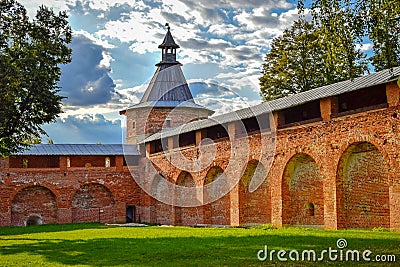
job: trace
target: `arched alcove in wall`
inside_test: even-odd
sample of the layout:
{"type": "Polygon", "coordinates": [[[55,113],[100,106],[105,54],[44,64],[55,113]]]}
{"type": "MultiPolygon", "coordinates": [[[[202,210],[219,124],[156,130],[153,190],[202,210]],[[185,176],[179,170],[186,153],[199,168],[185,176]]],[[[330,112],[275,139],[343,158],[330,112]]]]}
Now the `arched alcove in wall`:
{"type": "MultiPolygon", "coordinates": [[[[203,223],[203,211],[202,206],[190,207],[181,207],[180,204],[185,203],[184,199],[177,199],[175,209],[175,224],[180,225],[185,225],[192,226],[203,223]]],[[[182,171],[178,177],[176,183],[178,186],[194,188],[196,187],[195,181],[190,173],[182,171]]],[[[187,198],[191,201],[188,202],[196,203],[196,194],[194,193],[191,195],[179,195],[180,198],[187,198]]]]}
{"type": "MultiPolygon", "coordinates": [[[[204,221],[206,224],[219,225],[230,225],[230,196],[228,192],[227,194],[204,206],[204,221]]],[[[214,166],[208,171],[206,176],[204,180],[204,185],[211,184],[210,190],[204,191],[204,196],[205,200],[214,198],[212,196],[218,196],[224,191],[224,187],[228,186],[226,181],[222,181],[220,184],[212,183],[221,176],[224,172],[222,168],[218,166],[214,166]]]]}
{"type": "Polygon", "coordinates": [[[11,224],[17,226],[23,226],[28,224],[28,222],[32,224],[38,224],[57,223],[57,201],[56,197],[51,190],[46,187],[42,186],[29,186],[19,191],[14,197],[12,201],[11,212],[11,224]],[[41,219],[34,220],[34,216],[41,219]]]}
{"type": "Polygon", "coordinates": [[[381,153],[376,146],[368,142],[357,142],[349,146],[343,154],[340,159],[337,171],[336,184],[336,199],[338,218],[338,228],[361,228],[390,227],[390,222],[389,192],[388,177],[388,167],[381,153]]]}
{"type": "Polygon", "coordinates": [[[86,184],[79,189],[74,196],[72,203],[72,222],[114,222],[114,216],[113,212],[114,204],[114,199],[112,194],[108,188],[103,185],[99,184],[86,184]]]}
{"type": "Polygon", "coordinates": [[[150,223],[167,224],[173,224],[173,219],[174,215],[172,206],[164,203],[156,199],[157,196],[167,195],[170,193],[168,192],[169,188],[163,185],[166,185],[160,181],[165,178],[160,174],[156,174],[154,178],[152,183],[150,213],[150,223]]]}
{"type": "Polygon", "coordinates": [[[267,172],[264,166],[260,162],[256,160],[252,160],[247,164],[239,183],[239,219],[241,225],[269,223],[271,222],[271,205],[270,188],[268,182],[266,178],[267,172]],[[250,193],[249,186],[252,180],[253,179],[257,179],[264,180],[260,186],[254,191],[250,193]]]}
{"type": "Polygon", "coordinates": [[[304,153],[300,153],[293,156],[286,165],[282,179],[282,223],[285,225],[324,225],[324,203],[323,180],[318,166],[315,160],[309,155],[304,153]]]}

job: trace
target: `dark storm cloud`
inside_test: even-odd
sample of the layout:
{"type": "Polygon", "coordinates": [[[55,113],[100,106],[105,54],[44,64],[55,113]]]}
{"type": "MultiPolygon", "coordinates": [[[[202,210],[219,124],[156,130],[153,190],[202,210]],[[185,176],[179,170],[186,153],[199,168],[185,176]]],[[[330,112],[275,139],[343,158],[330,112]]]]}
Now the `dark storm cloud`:
{"type": "Polygon", "coordinates": [[[56,143],[94,143],[98,142],[111,144],[112,143],[116,144],[122,142],[122,135],[121,122],[118,120],[113,122],[113,121],[105,119],[103,115],[98,114],[94,116],[86,115],[82,117],[70,116],[64,119],[58,119],[55,123],[43,126],[49,137],[42,137],[43,140],[50,138],[56,143]]]}
{"type": "Polygon", "coordinates": [[[61,90],[61,95],[67,97],[64,102],[69,105],[82,106],[87,106],[97,104],[103,104],[108,102],[111,98],[114,92],[115,84],[109,75],[111,70],[99,64],[103,59],[104,48],[95,44],[85,36],[79,35],[74,37],[71,46],[73,51],[72,56],[72,62],[62,67],[62,74],[60,82],[61,90]]]}

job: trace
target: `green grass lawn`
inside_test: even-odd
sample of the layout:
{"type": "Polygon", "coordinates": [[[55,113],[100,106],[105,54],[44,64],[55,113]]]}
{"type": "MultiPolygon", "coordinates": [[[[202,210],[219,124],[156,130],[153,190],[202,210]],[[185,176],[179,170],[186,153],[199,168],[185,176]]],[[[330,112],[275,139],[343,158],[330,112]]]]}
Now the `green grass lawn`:
{"type": "MultiPolygon", "coordinates": [[[[22,228],[16,227],[0,227],[0,266],[69,266],[73,265],[86,266],[305,266],[316,266],[315,262],[304,261],[280,263],[275,254],[273,263],[268,259],[262,262],[257,259],[257,252],[267,245],[269,250],[287,250],[287,257],[290,250],[300,250],[300,257],[303,250],[315,249],[318,258],[321,251],[330,247],[337,250],[336,241],[340,238],[346,238],[348,246],[343,251],[356,249],[362,252],[367,249],[372,251],[371,259],[378,254],[396,254],[396,260],[400,263],[400,233],[381,231],[342,230],[337,231],[297,228],[293,227],[287,228],[273,229],[269,227],[257,227],[248,229],[240,228],[210,228],[164,227],[155,226],[147,227],[107,227],[102,224],[88,224],[46,225],[22,228]]],[[[327,255],[321,265],[352,265],[389,266],[390,263],[329,261],[327,255]]]]}

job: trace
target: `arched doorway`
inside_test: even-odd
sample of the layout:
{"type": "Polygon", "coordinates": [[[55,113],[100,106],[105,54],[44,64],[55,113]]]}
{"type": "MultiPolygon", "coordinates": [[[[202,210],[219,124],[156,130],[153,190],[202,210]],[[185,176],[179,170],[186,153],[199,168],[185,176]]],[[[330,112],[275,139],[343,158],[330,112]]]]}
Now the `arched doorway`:
{"type": "Polygon", "coordinates": [[[164,196],[169,194],[168,190],[169,190],[167,184],[161,182],[164,178],[161,174],[157,174],[154,178],[152,184],[150,212],[150,223],[167,224],[173,224],[173,219],[174,215],[172,206],[164,203],[160,201],[155,198],[157,196],[164,196]]]}
{"type": "Polygon", "coordinates": [[[36,215],[32,215],[27,219],[26,224],[26,226],[30,226],[41,225],[43,222],[41,216],[36,215]]]}
{"type": "Polygon", "coordinates": [[[80,189],[75,195],[72,202],[72,222],[105,222],[110,223],[114,222],[114,216],[113,211],[114,203],[114,199],[110,190],[103,185],[99,184],[88,184],[81,187],[80,189]]]}
{"type": "MultiPolygon", "coordinates": [[[[207,205],[204,208],[204,220],[206,224],[217,225],[230,225],[230,197],[229,192],[223,196],[207,205]]],[[[224,172],[222,168],[218,166],[214,166],[208,171],[204,181],[204,185],[210,184],[214,181],[218,179],[224,172]]],[[[226,179],[220,183],[218,187],[214,182],[209,191],[204,191],[204,197],[206,200],[213,196],[220,195],[224,187],[228,186],[226,179]]]]}
{"type": "Polygon", "coordinates": [[[17,193],[13,199],[12,203],[11,212],[11,224],[15,226],[19,226],[39,224],[56,223],[57,221],[57,202],[56,197],[51,190],[45,187],[41,186],[31,186],[23,189],[17,193]]]}
{"type": "MultiPolygon", "coordinates": [[[[182,200],[177,198],[177,206],[175,206],[175,225],[183,225],[192,226],[203,223],[203,210],[201,206],[191,207],[180,207],[179,204],[185,202],[182,200]]],[[[183,171],[177,178],[176,184],[180,186],[185,187],[195,188],[196,186],[195,182],[191,174],[187,172],[183,171]]],[[[185,196],[181,196],[189,199],[193,203],[197,202],[195,197],[197,197],[195,192],[193,192],[193,195],[185,196]]],[[[200,202],[197,203],[200,204],[200,202]]]]}
{"type": "Polygon", "coordinates": [[[262,164],[256,160],[253,160],[248,163],[239,183],[239,219],[241,225],[248,225],[266,223],[271,223],[271,207],[270,188],[267,179],[266,180],[267,172],[262,164]],[[258,180],[259,179],[264,180],[262,184],[254,191],[250,193],[249,186],[251,181],[253,177],[258,180]]]}
{"type": "Polygon", "coordinates": [[[339,162],[337,174],[337,194],[338,228],[361,228],[390,227],[389,187],[388,184],[388,170],[387,165],[380,151],[372,144],[368,142],[361,142],[350,145],[343,154],[339,162]]]}
{"type": "Polygon", "coordinates": [[[287,163],[282,179],[282,224],[287,225],[314,225],[324,226],[324,204],[323,181],[318,165],[310,155],[304,153],[300,153],[293,156],[287,163]]]}

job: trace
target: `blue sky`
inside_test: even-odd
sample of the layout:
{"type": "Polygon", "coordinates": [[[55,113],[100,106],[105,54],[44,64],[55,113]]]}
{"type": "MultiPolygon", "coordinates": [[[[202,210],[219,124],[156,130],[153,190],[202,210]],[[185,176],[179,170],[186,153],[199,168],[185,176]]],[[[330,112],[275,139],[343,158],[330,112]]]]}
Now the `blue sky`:
{"type": "Polygon", "coordinates": [[[297,17],[295,1],[265,1],[257,0],[219,1],[197,0],[128,0],[90,0],[65,1],[51,0],[19,0],[27,8],[30,15],[34,14],[38,6],[42,4],[51,7],[56,11],[64,10],[68,11],[70,24],[74,32],[71,47],[73,49],[72,62],[62,67],[63,72],[60,83],[62,95],[68,97],[64,102],[64,110],[57,122],[43,127],[55,143],[123,143],[123,131],[124,119],[118,112],[138,102],[156,69],[155,64],[160,61],[160,52],[158,48],[166,32],[165,23],[170,23],[172,33],[176,42],[182,47],[178,51],[178,59],[183,65],[183,71],[189,83],[196,83],[194,93],[198,103],[214,109],[219,114],[261,102],[258,83],[264,57],[273,38],[283,32],[297,17]],[[199,86],[199,83],[213,84],[218,86],[199,86]]]}

